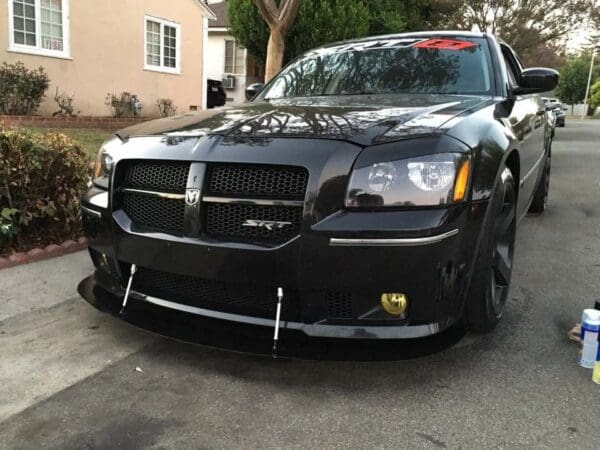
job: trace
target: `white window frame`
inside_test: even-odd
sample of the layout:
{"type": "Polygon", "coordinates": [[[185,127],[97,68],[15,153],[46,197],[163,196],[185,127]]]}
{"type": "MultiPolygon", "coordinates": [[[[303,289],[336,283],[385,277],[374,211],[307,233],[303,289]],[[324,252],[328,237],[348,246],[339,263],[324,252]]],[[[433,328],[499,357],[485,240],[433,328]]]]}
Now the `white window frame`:
{"type": "Polygon", "coordinates": [[[144,15],[144,47],[143,51],[144,59],[144,70],[172,74],[181,74],[181,43],[182,39],[181,26],[180,24],[169,20],[147,15],[144,15]],[[148,21],[159,23],[161,27],[160,36],[160,66],[150,65],[147,62],[147,29],[148,21]],[[176,29],[176,67],[174,68],[164,66],[164,27],[165,25],[176,29]]]}
{"type": "Polygon", "coordinates": [[[229,75],[244,76],[246,75],[246,55],[247,49],[239,47],[235,38],[225,38],[223,46],[223,71],[225,75],[229,75]],[[233,42],[233,71],[229,72],[225,70],[226,68],[226,56],[227,42],[233,42]],[[236,63],[236,58],[238,48],[242,49],[243,57],[242,73],[235,73],[236,63]]]}
{"type": "Polygon", "coordinates": [[[8,51],[35,55],[67,59],[71,59],[70,32],[70,0],[62,0],[63,51],[42,48],[41,36],[42,32],[41,21],[41,0],[35,0],[36,28],[36,46],[31,46],[23,44],[17,44],[14,40],[14,24],[13,1],[8,0],[8,18],[9,46],[8,51]]]}

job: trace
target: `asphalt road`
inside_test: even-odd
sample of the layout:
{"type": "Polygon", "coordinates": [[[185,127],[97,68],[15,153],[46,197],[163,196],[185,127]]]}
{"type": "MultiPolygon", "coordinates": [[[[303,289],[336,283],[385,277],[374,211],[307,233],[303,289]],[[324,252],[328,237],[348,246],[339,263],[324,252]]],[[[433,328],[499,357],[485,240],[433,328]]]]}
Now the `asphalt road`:
{"type": "Polygon", "coordinates": [[[591,382],[591,372],[576,366],[577,347],[566,339],[566,333],[600,292],[600,121],[570,122],[565,129],[558,129],[554,146],[550,206],[545,216],[527,217],[519,229],[513,286],[504,319],[491,335],[468,335],[451,348],[423,358],[389,363],[322,362],[269,359],[207,349],[154,337],[95,311],[76,296],[75,286],[91,269],[85,252],[0,272],[0,448],[203,448],[262,447],[495,448],[518,447],[561,448],[597,448],[600,437],[600,386],[591,382]]]}

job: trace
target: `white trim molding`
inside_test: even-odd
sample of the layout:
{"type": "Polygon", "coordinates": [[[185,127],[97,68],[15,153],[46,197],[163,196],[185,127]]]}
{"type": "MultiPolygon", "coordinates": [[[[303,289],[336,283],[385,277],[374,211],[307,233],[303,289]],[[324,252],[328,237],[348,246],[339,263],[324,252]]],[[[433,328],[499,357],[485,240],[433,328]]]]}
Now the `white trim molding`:
{"type": "Polygon", "coordinates": [[[207,110],[208,82],[208,53],[207,49],[208,45],[208,23],[209,17],[205,16],[203,18],[202,49],[202,95],[201,110],[207,110]]]}
{"type": "Polygon", "coordinates": [[[35,16],[35,33],[36,41],[35,45],[20,44],[15,42],[14,15],[14,4],[13,0],[8,0],[8,14],[7,18],[8,22],[9,44],[7,51],[12,52],[65,59],[71,59],[70,30],[70,0],[61,0],[62,50],[55,50],[43,48],[42,43],[42,27],[41,0],[34,0],[35,16]]]}
{"type": "Polygon", "coordinates": [[[204,2],[204,0],[195,0],[195,3],[206,13],[205,17],[210,20],[217,20],[216,16],[213,12],[204,2]]]}
{"type": "Polygon", "coordinates": [[[181,74],[181,66],[182,56],[181,52],[182,46],[182,36],[181,25],[176,22],[148,15],[144,15],[144,33],[143,66],[144,70],[179,75],[181,74]],[[148,47],[148,21],[160,24],[159,65],[148,64],[147,59],[148,55],[147,51],[148,47]],[[170,67],[164,65],[164,52],[165,48],[164,39],[164,32],[165,26],[170,27],[175,29],[175,43],[176,59],[174,68],[170,67]]]}

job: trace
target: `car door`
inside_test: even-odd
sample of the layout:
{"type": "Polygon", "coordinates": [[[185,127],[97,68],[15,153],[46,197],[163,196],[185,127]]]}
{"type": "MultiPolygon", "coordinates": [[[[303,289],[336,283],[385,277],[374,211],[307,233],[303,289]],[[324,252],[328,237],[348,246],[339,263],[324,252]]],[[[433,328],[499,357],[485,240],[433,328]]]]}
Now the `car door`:
{"type": "MultiPolygon", "coordinates": [[[[545,121],[545,107],[539,95],[535,94],[515,96],[514,104],[508,120],[521,145],[520,154],[520,182],[519,199],[517,209],[517,214],[519,218],[526,213],[535,190],[543,159],[544,153],[545,121]]],[[[523,68],[519,60],[510,47],[502,43],[501,48],[508,73],[510,88],[513,89],[517,88],[520,75],[523,68]]]]}

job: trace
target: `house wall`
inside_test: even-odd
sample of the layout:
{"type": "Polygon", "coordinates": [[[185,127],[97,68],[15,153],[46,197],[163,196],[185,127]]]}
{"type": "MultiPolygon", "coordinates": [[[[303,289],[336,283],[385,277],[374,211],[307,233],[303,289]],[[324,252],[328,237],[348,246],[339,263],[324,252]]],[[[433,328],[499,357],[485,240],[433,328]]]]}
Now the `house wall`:
{"type": "Polygon", "coordinates": [[[101,0],[70,0],[70,33],[71,59],[32,55],[7,51],[9,45],[8,18],[8,0],[0,0],[0,61],[14,62],[21,61],[30,68],[42,66],[46,69],[51,80],[46,99],[37,113],[49,114],[57,109],[53,97],[56,87],[61,91],[75,94],[75,106],[84,115],[108,115],[110,110],[104,105],[107,92],[119,93],[125,91],[137,94],[144,105],[143,116],[157,116],[156,99],[163,97],[171,98],[180,112],[188,111],[190,105],[196,105],[200,109],[203,101],[202,80],[203,11],[194,0],[101,0]],[[144,14],[179,23],[181,27],[181,74],[169,74],[144,70],[144,29],[145,23],[144,14]]]}
{"type": "MultiPolygon", "coordinates": [[[[209,29],[208,44],[205,50],[207,53],[207,70],[208,78],[213,79],[220,80],[224,77],[225,57],[225,40],[234,38],[226,32],[214,31],[209,29]]],[[[247,78],[245,71],[241,74],[235,74],[236,80],[236,85],[234,89],[225,89],[228,99],[228,103],[243,103],[245,100],[245,89],[247,85],[257,82],[258,80],[254,78],[247,78]]],[[[244,61],[243,67],[246,68],[246,61],[244,61]]]]}

